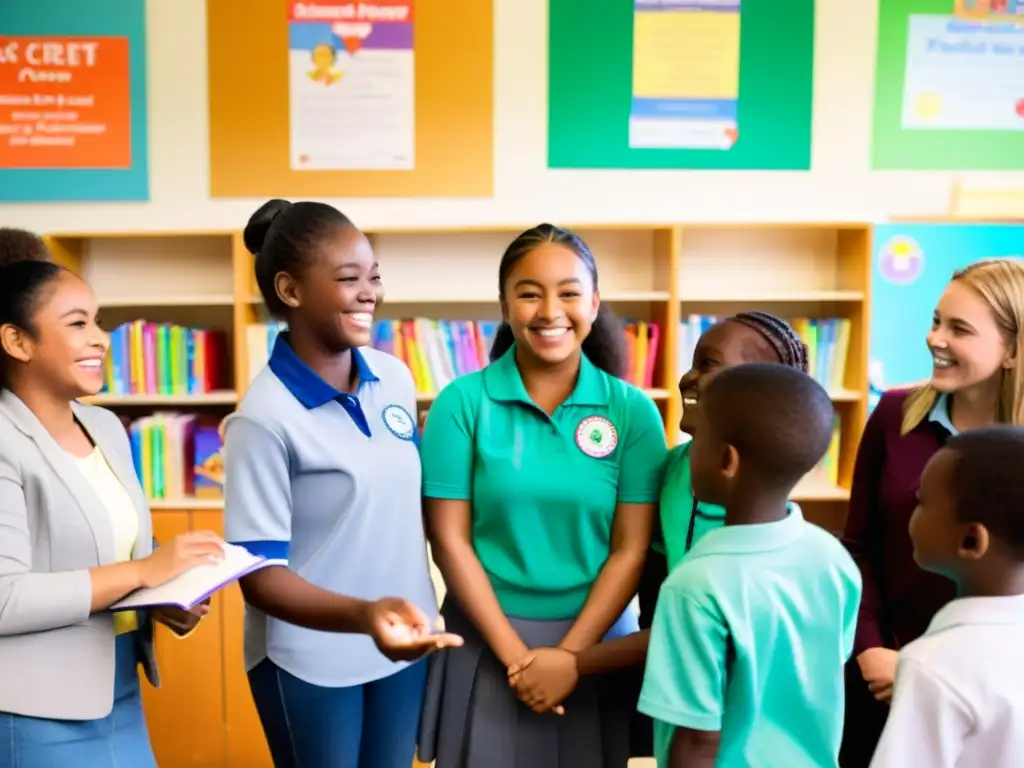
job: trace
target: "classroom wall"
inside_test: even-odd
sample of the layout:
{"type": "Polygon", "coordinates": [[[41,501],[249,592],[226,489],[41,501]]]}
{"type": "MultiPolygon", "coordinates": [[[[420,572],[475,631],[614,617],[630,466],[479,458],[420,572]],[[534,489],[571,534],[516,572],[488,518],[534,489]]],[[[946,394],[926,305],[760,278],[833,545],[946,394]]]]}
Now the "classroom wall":
{"type": "MultiPolygon", "coordinates": [[[[891,216],[946,213],[953,174],[933,172],[872,172],[868,170],[877,4],[869,0],[818,0],[813,161],[811,172],[550,171],[546,169],[546,134],[547,0],[495,0],[496,72],[495,194],[491,200],[346,200],[336,203],[362,227],[533,223],[541,219],[575,223],[727,220],[876,220],[891,216]]],[[[78,231],[212,229],[241,228],[259,200],[209,200],[204,0],[148,0],[151,202],[144,204],[32,204],[0,206],[0,225],[19,225],[42,231],[78,231]]],[[[1024,174],[1000,178],[998,184],[1024,182],[1024,174]]],[[[976,173],[966,180],[983,185],[989,180],[976,173]]],[[[253,51],[252,56],[281,55],[287,52],[253,51]]]]}

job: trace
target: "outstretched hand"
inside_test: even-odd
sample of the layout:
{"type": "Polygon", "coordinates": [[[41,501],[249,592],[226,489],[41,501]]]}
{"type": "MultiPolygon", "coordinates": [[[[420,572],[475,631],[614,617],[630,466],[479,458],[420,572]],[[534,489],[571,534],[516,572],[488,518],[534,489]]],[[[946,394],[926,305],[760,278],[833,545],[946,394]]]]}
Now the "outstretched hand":
{"type": "Polygon", "coordinates": [[[413,661],[444,648],[462,646],[463,638],[455,634],[434,631],[424,613],[412,603],[400,598],[386,597],[371,603],[367,610],[367,631],[382,654],[393,661],[413,661]]]}
{"type": "Polygon", "coordinates": [[[508,669],[509,681],[519,699],[537,713],[552,712],[562,716],[565,711],[562,704],[575,688],[579,680],[576,658],[572,652],[559,648],[540,648],[531,650],[521,659],[508,669]]]}

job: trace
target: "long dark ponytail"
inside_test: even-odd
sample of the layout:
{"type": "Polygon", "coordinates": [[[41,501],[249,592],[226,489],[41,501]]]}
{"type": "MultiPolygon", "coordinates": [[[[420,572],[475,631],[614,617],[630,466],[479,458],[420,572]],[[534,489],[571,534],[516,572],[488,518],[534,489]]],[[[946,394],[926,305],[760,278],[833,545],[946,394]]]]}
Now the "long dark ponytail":
{"type": "MultiPolygon", "coordinates": [[[[511,271],[516,263],[539,246],[549,242],[571,249],[586,265],[591,276],[593,290],[598,291],[598,273],[595,259],[586,243],[576,234],[548,223],[544,223],[522,232],[505,250],[499,266],[499,295],[505,297],[505,284],[511,271]]],[[[589,360],[599,368],[616,377],[622,377],[626,370],[628,352],[622,324],[607,304],[601,303],[590,332],[582,344],[582,350],[589,360]]],[[[514,340],[512,328],[504,321],[498,328],[490,353],[491,361],[497,360],[512,347],[514,340]]]]}

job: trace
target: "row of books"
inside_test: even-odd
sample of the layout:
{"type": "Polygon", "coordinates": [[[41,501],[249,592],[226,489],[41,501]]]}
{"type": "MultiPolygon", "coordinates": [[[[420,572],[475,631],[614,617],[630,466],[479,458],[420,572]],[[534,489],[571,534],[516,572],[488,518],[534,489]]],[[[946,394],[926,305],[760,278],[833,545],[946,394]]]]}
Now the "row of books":
{"type": "MultiPolygon", "coordinates": [[[[455,321],[426,318],[381,321],[374,325],[371,346],[395,356],[406,363],[413,375],[417,390],[422,394],[435,394],[457,377],[479,370],[488,364],[490,350],[499,325],[497,321],[455,321]]],[[[626,324],[624,330],[628,352],[626,379],[635,385],[646,388],[652,387],[660,337],[660,328],[656,323],[632,322],[626,324]]],[[[265,363],[276,339],[282,328],[279,324],[257,324],[247,327],[247,338],[250,381],[265,363]]]]}
{"type": "Polygon", "coordinates": [[[177,395],[200,394],[227,388],[228,359],[226,334],[222,331],[190,328],[172,324],[136,320],[116,327],[110,334],[110,349],[105,362],[105,392],[116,395],[177,395]]]}
{"type": "Polygon", "coordinates": [[[146,495],[150,500],[180,499],[188,497],[208,498],[222,496],[223,482],[222,441],[218,422],[209,422],[191,413],[159,412],[127,423],[135,468],[146,495]]]}
{"type": "MultiPolygon", "coordinates": [[[[839,463],[841,439],[841,427],[840,420],[837,414],[835,419],[829,446],[824,456],[817,466],[807,475],[806,480],[812,483],[819,483],[824,486],[838,487],[839,477],[839,463]]],[[[688,435],[680,433],[677,439],[678,444],[686,443],[692,438],[688,435]]]]}
{"type": "MultiPolygon", "coordinates": [[[[809,373],[823,386],[832,391],[841,390],[845,384],[846,368],[852,324],[848,318],[789,318],[789,322],[808,348],[809,373]]],[[[692,314],[682,320],[678,340],[679,368],[684,371],[690,367],[699,338],[706,330],[724,318],[716,316],[692,314]]]]}

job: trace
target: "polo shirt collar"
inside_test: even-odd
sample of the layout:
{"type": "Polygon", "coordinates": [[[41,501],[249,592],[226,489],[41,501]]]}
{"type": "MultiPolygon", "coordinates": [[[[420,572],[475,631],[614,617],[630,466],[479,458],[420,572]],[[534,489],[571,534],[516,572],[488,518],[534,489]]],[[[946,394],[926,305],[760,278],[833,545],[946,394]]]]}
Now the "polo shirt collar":
{"type": "MultiPolygon", "coordinates": [[[[305,408],[313,409],[335,400],[344,394],[326,382],[298,357],[288,342],[286,332],[278,335],[269,360],[269,368],[305,408]]],[[[360,384],[379,381],[358,349],[354,348],[350,351],[360,384]]]]}
{"type": "Polygon", "coordinates": [[[971,625],[1010,625],[1024,623],[1024,595],[1011,596],[958,598],[947,604],[936,613],[928,627],[926,634],[935,634],[956,626],[971,625]]]}
{"type": "MultiPolygon", "coordinates": [[[[489,397],[494,401],[515,402],[534,405],[526,390],[519,371],[515,353],[516,347],[514,343],[505,354],[485,368],[483,372],[485,387],[489,397]]],[[[608,385],[604,380],[604,374],[583,354],[581,358],[580,369],[576,385],[565,404],[570,405],[598,406],[607,405],[609,401],[608,385]]]]}
{"type": "Polygon", "coordinates": [[[804,523],[801,509],[797,503],[789,502],[789,514],[784,520],[768,523],[749,525],[727,525],[711,530],[696,542],[687,557],[691,557],[700,554],[732,554],[765,552],[783,548],[793,543],[802,535],[804,523]]]}
{"type": "Polygon", "coordinates": [[[954,436],[959,434],[959,430],[954,426],[951,420],[949,408],[950,402],[948,393],[941,393],[936,400],[928,417],[929,421],[933,422],[941,426],[954,436]]]}

